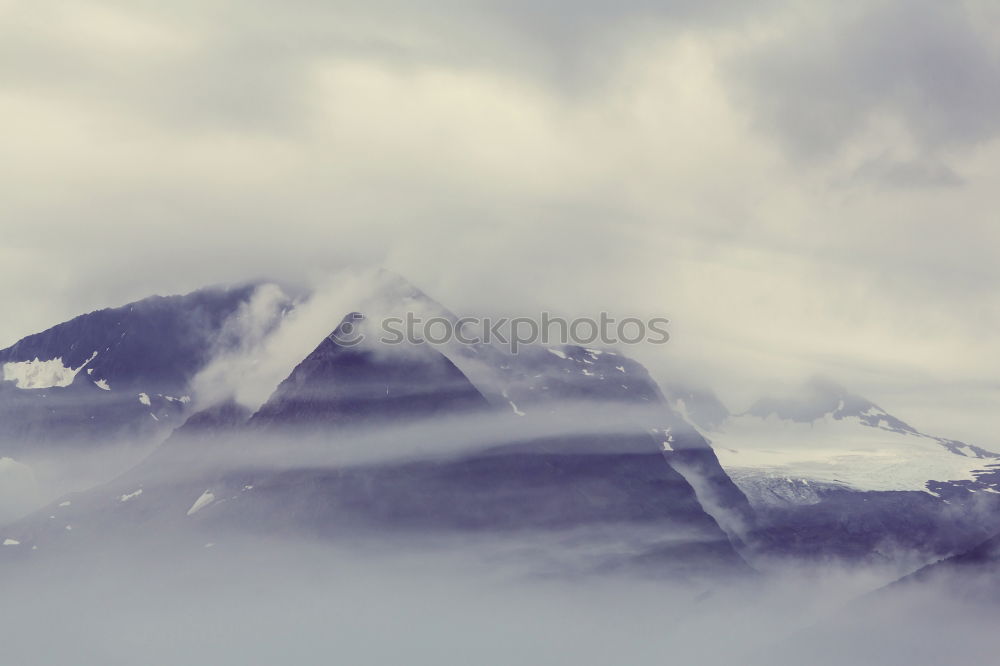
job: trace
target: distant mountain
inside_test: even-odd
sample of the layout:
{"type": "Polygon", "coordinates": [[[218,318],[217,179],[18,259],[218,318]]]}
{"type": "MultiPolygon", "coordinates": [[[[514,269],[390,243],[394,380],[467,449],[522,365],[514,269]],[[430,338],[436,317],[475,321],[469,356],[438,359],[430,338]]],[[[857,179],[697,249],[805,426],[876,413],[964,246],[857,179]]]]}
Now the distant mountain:
{"type": "MultiPolygon", "coordinates": [[[[702,429],[731,478],[747,496],[764,523],[779,532],[778,541],[793,554],[891,557],[910,548],[922,550],[927,558],[957,551],[984,538],[1000,525],[1000,456],[985,449],[945,438],[926,435],[868,400],[826,380],[814,379],[787,398],[768,397],[755,402],[746,413],[729,416],[702,429]]],[[[675,404],[679,411],[686,412],[683,404],[675,404]]]]}
{"type": "Polygon", "coordinates": [[[755,403],[745,414],[731,416],[708,433],[728,469],[739,470],[753,501],[760,503],[813,502],[815,488],[834,487],[864,491],[917,491],[952,500],[964,500],[969,494],[1000,495],[1000,478],[996,477],[1000,454],[952,439],[926,435],[869,401],[825,380],[814,380],[803,387],[795,397],[783,399],[765,398],[755,403]],[[751,486],[750,479],[761,481],[751,486]],[[768,478],[774,483],[761,483],[768,478]]]}

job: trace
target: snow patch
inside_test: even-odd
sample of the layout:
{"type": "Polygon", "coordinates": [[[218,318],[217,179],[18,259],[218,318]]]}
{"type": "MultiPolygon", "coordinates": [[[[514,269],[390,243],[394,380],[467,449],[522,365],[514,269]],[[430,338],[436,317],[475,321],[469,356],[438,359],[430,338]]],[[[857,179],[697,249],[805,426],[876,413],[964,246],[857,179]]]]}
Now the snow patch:
{"type": "Polygon", "coordinates": [[[105,379],[101,379],[92,383],[100,389],[107,391],[111,390],[110,386],[105,379]]]}
{"type": "MultiPolygon", "coordinates": [[[[674,451],[672,444],[676,441],[671,433],[672,428],[668,427],[662,430],[662,434],[664,438],[660,445],[662,451],[667,452],[674,451]]],[[[660,429],[654,428],[650,432],[655,436],[661,432],[660,429]]]]}
{"type": "Polygon", "coordinates": [[[564,360],[568,360],[568,356],[564,352],[555,349],[549,348],[547,351],[556,356],[564,360]]]}
{"type": "Polygon", "coordinates": [[[3,546],[16,546],[21,544],[18,540],[8,538],[3,541],[3,546]]]}
{"type": "Polygon", "coordinates": [[[140,393],[138,397],[140,403],[146,406],[151,406],[151,401],[149,396],[145,393],[140,393]]]}
{"type": "Polygon", "coordinates": [[[8,381],[14,381],[17,389],[40,389],[56,387],[67,387],[73,382],[77,374],[97,356],[96,350],[90,358],[77,368],[64,367],[62,357],[43,361],[36,357],[33,361],[10,362],[3,364],[3,380],[8,381]]]}
{"type": "Polygon", "coordinates": [[[124,494],[120,496],[120,502],[126,502],[131,500],[142,495],[143,491],[141,488],[131,493],[124,494]]]}
{"type": "Polygon", "coordinates": [[[210,491],[206,490],[194,503],[187,512],[188,517],[192,515],[214,502],[216,498],[214,494],[210,491]]]}
{"type": "Polygon", "coordinates": [[[524,412],[520,411],[514,402],[510,400],[507,391],[503,390],[500,394],[507,400],[513,411],[516,415],[520,416],[524,416],[525,414],[524,412]]]}

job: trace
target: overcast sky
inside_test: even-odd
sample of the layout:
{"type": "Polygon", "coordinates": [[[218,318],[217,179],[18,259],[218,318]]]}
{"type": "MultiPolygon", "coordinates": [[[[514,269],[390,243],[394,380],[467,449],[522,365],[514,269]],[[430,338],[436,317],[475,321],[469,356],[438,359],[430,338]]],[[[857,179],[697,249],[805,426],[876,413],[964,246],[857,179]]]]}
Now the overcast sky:
{"type": "Polygon", "coordinates": [[[637,353],[658,371],[701,376],[735,404],[769,383],[823,373],[840,380],[918,426],[1000,450],[999,418],[1000,232],[996,188],[1000,175],[1000,9],[995,2],[872,1],[863,3],[708,0],[544,0],[188,1],[70,2],[0,0],[0,220],[0,346],[83,312],[143,297],[262,276],[309,282],[348,266],[384,266],[398,271],[457,312],[530,315],[545,307],[561,313],[668,316],[673,322],[673,343],[637,353]]]}

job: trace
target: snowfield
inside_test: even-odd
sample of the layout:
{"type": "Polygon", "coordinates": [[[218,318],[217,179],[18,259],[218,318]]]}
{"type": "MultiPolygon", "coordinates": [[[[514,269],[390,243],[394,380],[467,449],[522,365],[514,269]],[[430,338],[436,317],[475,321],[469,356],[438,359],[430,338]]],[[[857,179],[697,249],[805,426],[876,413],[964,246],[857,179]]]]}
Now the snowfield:
{"type": "Polygon", "coordinates": [[[99,354],[95,351],[91,357],[78,368],[71,368],[64,366],[62,357],[43,361],[36,358],[30,361],[16,362],[8,362],[3,365],[3,380],[8,381],[14,381],[17,389],[40,389],[56,387],[66,387],[72,384],[77,374],[99,354]]]}
{"type": "Polygon", "coordinates": [[[976,480],[977,474],[998,461],[950,452],[934,438],[864,425],[855,417],[835,419],[830,415],[810,423],[800,423],[771,416],[765,419],[744,415],[731,418],[718,431],[707,433],[724,468],[741,488],[751,477],[770,477],[790,482],[803,480],[864,491],[927,491],[926,485],[929,480],[943,481],[976,480]]]}

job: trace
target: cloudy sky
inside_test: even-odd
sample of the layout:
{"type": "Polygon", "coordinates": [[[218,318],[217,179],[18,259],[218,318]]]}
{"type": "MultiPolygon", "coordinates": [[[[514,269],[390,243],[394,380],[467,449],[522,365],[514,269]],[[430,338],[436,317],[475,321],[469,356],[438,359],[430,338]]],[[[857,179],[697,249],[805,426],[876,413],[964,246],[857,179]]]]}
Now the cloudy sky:
{"type": "Polygon", "coordinates": [[[311,283],[347,267],[385,266],[400,272],[457,312],[531,315],[543,307],[562,313],[667,316],[675,337],[669,346],[636,352],[659,372],[701,377],[734,404],[770,384],[822,373],[848,384],[916,425],[998,449],[1000,282],[1000,232],[995,185],[1000,177],[1000,8],[994,1],[835,1],[631,0],[258,1],[78,2],[0,0],[0,191],[3,201],[0,252],[0,347],[76,314],[146,296],[263,276],[311,283]]]}

